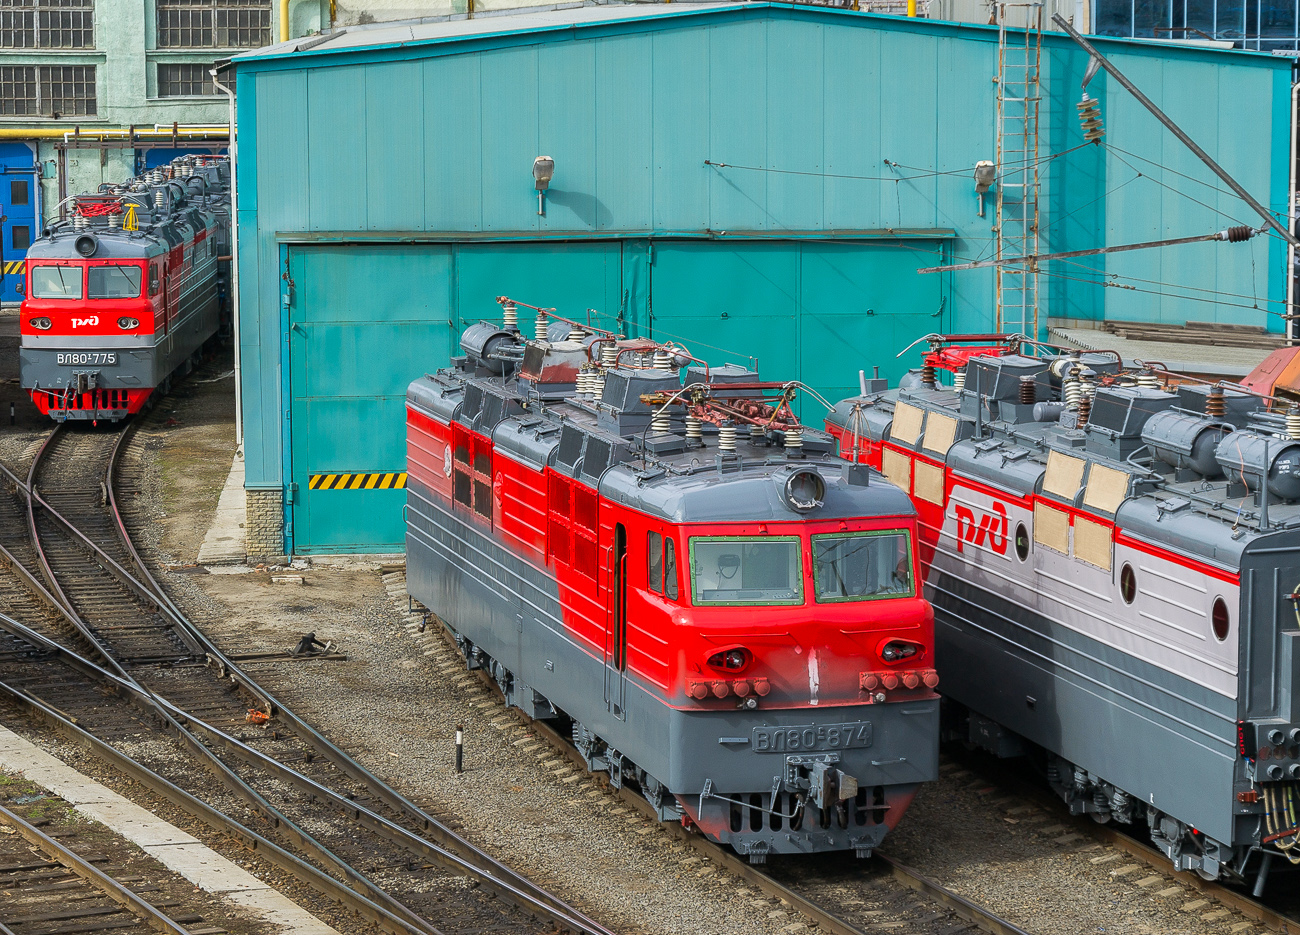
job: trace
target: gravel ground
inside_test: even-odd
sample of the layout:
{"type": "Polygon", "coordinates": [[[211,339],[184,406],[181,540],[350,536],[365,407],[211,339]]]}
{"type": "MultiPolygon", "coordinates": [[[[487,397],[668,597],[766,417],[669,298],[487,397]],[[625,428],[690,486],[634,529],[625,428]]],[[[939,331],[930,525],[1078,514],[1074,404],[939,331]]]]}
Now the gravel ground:
{"type": "MultiPolygon", "coordinates": [[[[245,574],[168,574],[166,584],[216,640],[231,653],[286,649],[308,630],[335,641],[349,661],[248,664],[250,672],[363,762],[430,810],[462,827],[467,837],[609,925],[623,932],[793,933],[804,929],[804,921],[733,878],[700,862],[656,827],[620,806],[591,777],[574,771],[503,709],[433,632],[421,634],[407,624],[400,577],[383,578],[373,564],[302,564],[303,585],[272,585],[268,568],[245,574]],[[454,773],[452,734],[458,722],[466,727],[465,774],[454,773]]],[[[885,848],[889,854],[1041,935],[1089,932],[1146,935],[1248,932],[1250,923],[1096,841],[1063,811],[1023,802],[958,764],[947,763],[941,780],[924,789],[885,848]]],[[[144,539],[158,562],[182,567],[193,562],[232,452],[227,383],[193,385],[168,415],[175,423],[150,435],[143,506],[154,520],[144,525],[144,539]]],[[[822,885],[851,902],[855,873],[852,861],[827,859],[822,885]]],[[[873,918],[864,925],[882,931],[907,931],[901,924],[873,918]]]]}

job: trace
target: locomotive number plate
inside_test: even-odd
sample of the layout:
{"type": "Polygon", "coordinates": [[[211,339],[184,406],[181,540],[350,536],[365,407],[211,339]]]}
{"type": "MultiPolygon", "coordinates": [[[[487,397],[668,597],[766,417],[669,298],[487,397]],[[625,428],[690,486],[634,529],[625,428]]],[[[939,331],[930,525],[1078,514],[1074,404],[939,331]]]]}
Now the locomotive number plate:
{"type": "Polygon", "coordinates": [[[58,352],[57,357],[57,364],[73,366],[96,365],[117,365],[119,356],[114,352],[58,352]]]}
{"type": "Polygon", "coordinates": [[[755,727],[752,731],[752,748],[755,752],[768,753],[814,752],[869,747],[872,742],[872,722],[860,721],[842,724],[783,727],[755,727]]]}

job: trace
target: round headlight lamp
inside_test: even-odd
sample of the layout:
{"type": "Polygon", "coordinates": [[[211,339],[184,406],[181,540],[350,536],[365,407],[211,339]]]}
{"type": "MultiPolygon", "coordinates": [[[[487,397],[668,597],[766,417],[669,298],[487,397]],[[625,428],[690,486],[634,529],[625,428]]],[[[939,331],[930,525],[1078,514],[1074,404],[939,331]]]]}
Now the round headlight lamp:
{"type": "Polygon", "coordinates": [[[29,324],[33,327],[40,330],[49,330],[52,326],[52,321],[47,317],[37,317],[29,320],[29,324]]]}
{"type": "Polygon", "coordinates": [[[116,321],[120,329],[127,330],[138,328],[140,323],[138,319],[129,317],[121,317],[116,321]]]}

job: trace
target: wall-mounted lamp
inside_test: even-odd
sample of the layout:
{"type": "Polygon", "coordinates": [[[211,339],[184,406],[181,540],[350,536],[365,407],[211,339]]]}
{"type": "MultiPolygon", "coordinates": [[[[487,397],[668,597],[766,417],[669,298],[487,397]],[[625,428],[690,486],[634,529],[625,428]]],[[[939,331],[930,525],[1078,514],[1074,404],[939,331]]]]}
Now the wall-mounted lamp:
{"type": "Polygon", "coordinates": [[[974,167],[974,177],[978,202],[978,217],[985,217],[984,202],[984,196],[996,182],[996,166],[991,160],[979,160],[974,167]]]}
{"type": "Polygon", "coordinates": [[[538,196],[538,215],[543,217],[545,213],[544,202],[545,193],[554,174],[555,163],[553,158],[549,156],[539,156],[533,161],[532,172],[535,182],[535,186],[538,196]]]}

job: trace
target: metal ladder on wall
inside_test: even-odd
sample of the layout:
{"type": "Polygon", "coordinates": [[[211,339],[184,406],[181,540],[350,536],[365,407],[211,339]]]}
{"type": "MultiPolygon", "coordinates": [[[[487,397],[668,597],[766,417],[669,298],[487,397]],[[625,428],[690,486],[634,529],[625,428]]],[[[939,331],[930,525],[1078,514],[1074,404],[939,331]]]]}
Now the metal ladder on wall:
{"type": "MultiPolygon", "coordinates": [[[[997,115],[996,258],[1000,259],[1031,255],[1039,253],[1039,130],[1042,2],[1002,2],[998,4],[999,41],[998,50],[997,115]]],[[[997,329],[999,333],[1021,333],[1038,340],[1039,306],[1039,274],[1036,263],[996,266],[997,329]]]]}

